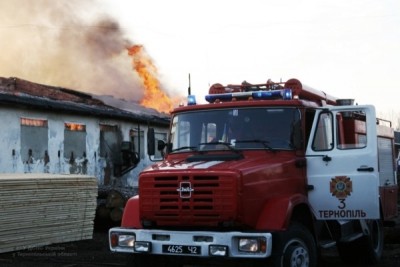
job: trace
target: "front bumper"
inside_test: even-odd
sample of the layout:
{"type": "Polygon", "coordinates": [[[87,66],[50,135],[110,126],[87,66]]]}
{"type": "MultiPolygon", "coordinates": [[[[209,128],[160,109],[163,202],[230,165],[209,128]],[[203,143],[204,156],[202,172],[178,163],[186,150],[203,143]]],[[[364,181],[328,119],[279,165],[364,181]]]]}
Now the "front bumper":
{"type": "Polygon", "coordinates": [[[110,250],[114,252],[151,254],[164,255],[180,255],[198,257],[211,257],[246,258],[265,258],[271,256],[272,242],[272,233],[236,232],[186,231],[172,231],[158,230],[136,229],[131,229],[116,227],[109,230],[109,240],[110,250]]]}

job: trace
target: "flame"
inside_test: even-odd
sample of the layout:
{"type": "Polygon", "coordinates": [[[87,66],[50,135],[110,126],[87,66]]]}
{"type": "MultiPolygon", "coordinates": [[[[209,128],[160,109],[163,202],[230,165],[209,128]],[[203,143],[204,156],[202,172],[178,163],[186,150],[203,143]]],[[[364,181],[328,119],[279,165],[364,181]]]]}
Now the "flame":
{"type": "Polygon", "coordinates": [[[173,101],[162,91],[160,87],[160,83],[157,77],[157,69],[148,55],[146,54],[142,45],[134,45],[128,49],[128,54],[132,57],[132,61],[133,67],[139,76],[145,89],[143,98],[140,102],[142,106],[153,108],[161,112],[169,113],[173,107],[173,101]]]}
{"type": "Polygon", "coordinates": [[[72,123],[65,123],[65,128],[71,131],[84,131],[86,130],[86,126],[84,124],[72,123]]]}

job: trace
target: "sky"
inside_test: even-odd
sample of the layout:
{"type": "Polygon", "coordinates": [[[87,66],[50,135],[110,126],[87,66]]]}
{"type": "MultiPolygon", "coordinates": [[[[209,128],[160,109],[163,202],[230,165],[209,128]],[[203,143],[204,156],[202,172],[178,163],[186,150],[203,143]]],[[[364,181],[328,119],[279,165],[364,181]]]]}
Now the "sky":
{"type": "Polygon", "coordinates": [[[182,0],[34,0],[1,0],[0,5],[0,47],[0,76],[14,76],[48,84],[70,87],[85,91],[94,91],[104,94],[113,94],[134,100],[140,99],[142,92],[132,93],[140,82],[132,73],[131,60],[125,50],[130,45],[142,45],[156,67],[161,86],[171,97],[188,94],[189,74],[191,82],[191,93],[196,95],[199,102],[204,102],[204,97],[213,83],[238,84],[245,80],[251,83],[262,83],[270,79],[274,81],[285,81],[291,78],[297,78],[304,84],[339,98],[353,98],[357,104],[372,104],[376,106],[378,115],[394,120],[400,117],[399,90],[397,83],[400,76],[400,0],[261,0],[231,1],[207,0],[198,1],[182,0]]]}
{"type": "Polygon", "coordinates": [[[300,0],[194,1],[173,0],[165,1],[128,1],[109,2],[112,13],[119,17],[122,25],[140,42],[144,44],[150,55],[154,58],[169,86],[181,89],[185,94],[188,86],[188,73],[190,73],[192,92],[202,98],[207,92],[209,85],[218,82],[224,84],[240,83],[245,80],[251,83],[263,83],[270,78],[275,81],[297,78],[305,84],[339,98],[353,98],[357,104],[375,104],[379,113],[391,113],[400,114],[398,81],[400,77],[400,0],[300,0]]]}

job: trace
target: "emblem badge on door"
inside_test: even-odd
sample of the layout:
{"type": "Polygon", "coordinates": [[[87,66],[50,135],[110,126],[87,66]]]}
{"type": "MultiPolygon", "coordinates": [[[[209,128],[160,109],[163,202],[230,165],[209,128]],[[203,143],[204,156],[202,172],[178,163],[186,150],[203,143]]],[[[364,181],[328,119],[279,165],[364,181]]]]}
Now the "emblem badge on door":
{"type": "Polygon", "coordinates": [[[330,191],[332,195],[339,199],[342,199],[346,198],[351,195],[352,191],[352,182],[350,178],[346,176],[337,176],[333,178],[332,178],[330,182],[330,191]]]}

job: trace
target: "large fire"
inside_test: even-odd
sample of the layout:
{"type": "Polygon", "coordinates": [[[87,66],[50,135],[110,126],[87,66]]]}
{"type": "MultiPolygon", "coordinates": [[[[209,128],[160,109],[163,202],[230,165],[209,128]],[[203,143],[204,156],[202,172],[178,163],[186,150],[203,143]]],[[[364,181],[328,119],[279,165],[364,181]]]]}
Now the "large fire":
{"type": "Polygon", "coordinates": [[[173,101],[162,91],[160,87],[160,83],[157,77],[157,69],[148,55],[144,52],[143,46],[139,45],[135,45],[127,49],[128,53],[132,58],[133,69],[137,72],[143,84],[145,90],[144,95],[140,103],[142,106],[153,108],[161,112],[169,113],[173,107],[173,101]]]}

